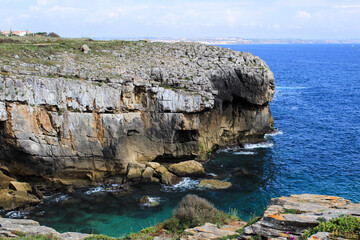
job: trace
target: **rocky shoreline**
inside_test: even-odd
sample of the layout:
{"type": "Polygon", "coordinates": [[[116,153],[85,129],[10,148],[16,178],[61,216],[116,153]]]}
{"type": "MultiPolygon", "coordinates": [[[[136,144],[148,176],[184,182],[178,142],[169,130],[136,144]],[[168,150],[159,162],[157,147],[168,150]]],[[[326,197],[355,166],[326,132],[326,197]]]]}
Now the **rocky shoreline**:
{"type": "Polygon", "coordinates": [[[218,47],[192,43],[178,43],[172,44],[123,41],[95,41],[83,39],[46,39],[46,43],[37,43],[36,39],[25,38],[20,42],[2,43],[0,62],[0,167],[3,182],[0,193],[4,208],[12,209],[39,201],[45,191],[71,191],[75,189],[103,184],[119,184],[126,190],[129,185],[146,182],[160,182],[173,185],[187,173],[168,169],[171,164],[192,160],[203,161],[208,160],[216,149],[227,146],[238,146],[247,142],[259,141],[274,127],[269,105],[274,93],[275,83],[273,74],[264,61],[252,54],[235,51],[218,47]],[[148,164],[162,164],[158,169],[148,164]],[[11,206],[10,201],[18,203],[11,206]]]}
{"type": "MultiPolygon", "coordinates": [[[[212,239],[300,239],[306,230],[317,226],[321,223],[327,222],[337,218],[346,216],[358,219],[358,231],[360,231],[360,204],[355,204],[350,201],[340,197],[306,194],[294,195],[272,199],[268,207],[262,216],[253,221],[247,223],[242,221],[235,221],[231,222],[227,225],[219,226],[209,223],[194,228],[186,229],[182,234],[170,237],[165,228],[155,232],[149,232],[148,239],[158,240],[173,239],[191,240],[212,239]]],[[[74,233],[70,232],[61,234],[49,227],[42,226],[36,221],[24,219],[14,219],[0,218],[0,236],[7,237],[17,237],[16,233],[35,234],[42,234],[63,239],[85,239],[93,236],[88,234],[74,233]]],[[[331,231],[313,234],[309,239],[330,239],[331,234],[337,234],[331,231]]],[[[138,235],[132,234],[133,238],[120,238],[123,239],[145,239],[144,235],[138,235]]],[[[343,238],[334,236],[338,239],[345,239],[343,238]]],[[[141,233],[147,232],[143,230],[141,233]]]]}

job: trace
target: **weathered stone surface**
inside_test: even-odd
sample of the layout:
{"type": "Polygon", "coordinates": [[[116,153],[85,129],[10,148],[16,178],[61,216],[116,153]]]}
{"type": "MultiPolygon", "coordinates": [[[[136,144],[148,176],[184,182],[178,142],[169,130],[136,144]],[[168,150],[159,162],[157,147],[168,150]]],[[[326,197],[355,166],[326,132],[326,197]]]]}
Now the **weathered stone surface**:
{"type": "Polygon", "coordinates": [[[79,240],[84,239],[90,236],[89,234],[80,233],[74,232],[67,232],[60,234],[60,238],[64,240],[79,240]]]}
{"type": "Polygon", "coordinates": [[[24,219],[18,219],[0,218],[0,223],[1,227],[0,232],[0,236],[9,237],[18,237],[14,234],[11,233],[14,231],[19,232],[27,234],[39,234],[51,236],[66,240],[77,240],[84,239],[91,235],[85,234],[72,232],[68,232],[60,234],[55,230],[49,227],[41,226],[37,221],[24,219]]]}
{"type": "Polygon", "coordinates": [[[245,228],[243,238],[260,234],[264,237],[271,238],[284,237],[288,231],[292,235],[299,236],[307,229],[317,226],[322,218],[329,220],[340,216],[341,215],[350,215],[358,217],[360,216],[360,204],[355,204],[343,198],[330,196],[320,195],[305,194],[301,195],[292,195],[289,197],[283,197],[272,199],[261,220],[245,228]]]}
{"type": "Polygon", "coordinates": [[[319,232],[311,236],[310,237],[309,239],[312,240],[329,240],[330,238],[330,234],[327,232],[319,232]]]}
{"type": "Polygon", "coordinates": [[[10,210],[25,206],[27,205],[36,204],[40,202],[40,200],[35,196],[26,192],[10,190],[8,189],[0,189],[0,207],[5,210],[10,210]]]}
{"type": "Polygon", "coordinates": [[[159,163],[155,162],[147,162],[146,165],[148,167],[152,167],[150,168],[156,169],[161,166],[159,163]]]}
{"type": "Polygon", "coordinates": [[[154,173],[154,169],[150,167],[146,167],[146,168],[142,174],[142,178],[149,179],[151,179],[152,178],[154,173]]]}
{"type": "Polygon", "coordinates": [[[6,121],[7,119],[7,117],[6,106],[4,102],[0,101],[0,121],[6,121]]]}
{"type": "Polygon", "coordinates": [[[236,230],[237,230],[245,226],[246,224],[245,222],[239,221],[240,222],[235,222],[230,225],[224,225],[220,228],[218,228],[215,224],[207,223],[205,225],[198,227],[187,229],[183,232],[185,233],[181,240],[193,240],[214,239],[219,239],[226,236],[231,235],[237,234],[236,230]]]}
{"type": "Polygon", "coordinates": [[[40,224],[34,220],[16,219],[0,218],[0,223],[2,227],[1,230],[8,231],[17,231],[25,233],[34,234],[43,234],[47,235],[51,234],[55,235],[59,235],[59,233],[53,229],[45,226],[40,226],[40,224]]]}
{"type": "Polygon", "coordinates": [[[170,171],[178,176],[203,176],[206,174],[204,169],[201,163],[191,160],[192,161],[187,161],[175,164],[170,165],[169,167],[169,171],[170,171]]]}
{"type": "Polygon", "coordinates": [[[128,165],[128,169],[127,178],[130,179],[141,179],[142,174],[143,170],[144,172],[145,166],[144,164],[133,163],[129,163],[128,165]]]}
{"type": "Polygon", "coordinates": [[[161,181],[163,184],[170,185],[174,185],[180,182],[181,178],[178,177],[168,171],[164,171],[166,172],[161,173],[161,181]]]}
{"type": "Polygon", "coordinates": [[[18,191],[28,193],[26,192],[31,192],[32,190],[31,186],[28,183],[15,181],[11,181],[9,186],[10,188],[15,190],[18,191]]]}
{"type": "Polygon", "coordinates": [[[199,186],[199,187],[203,187],[209,189],[218,189],[218,190],[222,189],[226,189],[231,187],[232,186],[231,182],[226,182],[214,179],[204,179],[200,181],[199,186]]]}
{"type": "MultiPolygon", "coordinates": [[[[105,176],[117,175],[128,176],[128,163],[145,163],[151,161],[187,159],[205,160],[208,156],[208,152],[215,146],[235,145],[247,140],[252,136],[261,136],[270,129],[271,115],[268,102],[272,100],[274,92],[274,76],[264,61],[253,55],[213,46],[183,43],[169,44],[158,44],[143,42],[118,42],[107,49],[107,44],[94,48],[87,54],[68,52],[47,55],[44,59],[41,55],[27,57],[36,60],[32,63],[22,62],[22,58],[14,58],[10,63],[0,55],[0,67],[6,74],[0,76],[0,108],[0,160],[13,172],[18,175],[57,179],[61,182],[76,182],[89,183],[99,181],[105,176]],[[48,64],[50,58],[56,65],[48,64]]],[[[140,170],[130,170],[130,177],[137,178],[140,170]]]]}

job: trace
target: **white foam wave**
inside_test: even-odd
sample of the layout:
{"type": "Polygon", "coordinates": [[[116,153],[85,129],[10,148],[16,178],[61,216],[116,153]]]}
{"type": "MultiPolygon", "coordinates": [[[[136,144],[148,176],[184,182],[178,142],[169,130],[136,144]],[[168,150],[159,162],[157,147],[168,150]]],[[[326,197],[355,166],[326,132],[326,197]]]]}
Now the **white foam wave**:
{"type": "Polygon", "coordinates": [[[207,173],[208,176],[216,177],[218,176],[214,173],[207,173]]]}
{"type": "Polygon", "coordinates": [[[161,186],[161,190],[165,192],[182,192],[193,189],[197,188],[199,181],[197,180],[192,179],[188,177],[186,177],[182,180],[184,181],[179,182],[179,183],[172,186],[163,185],[161,186]]]}
{"type": "Polygon", "coordinates": [[[69,196],[65,194],[66,195],[62,195],[55,197],[49,201],[58,202],[56,203],[69,199],[69,196]]]}
{"type": "Polygon", "coordinates": [[[270,133],[265,134],[264,137],[265,138],[272,137],[278,135],[282,135],[283,133],[284,132],[278,129],[276,129],[270,133]]]}
{"type": "Polygon", "coordinates": [[[270,142],[261,142],[263,143],[249,144],[245,144],[244,147],[246,149],[250,149],[265,148],[270,148],[274,146],[274,144],[270,142]]]}
{"type": "Polygon", "coordinates": [[[258,154],[256,152],[242,151],[237,151],[239,152],[235,152],[232,154],[239,155],[253,155],[258,154]]]}
{"type": "Polygon", "coordinates": [[[87,191],[84,193],[88,195],[92,194],[106,191],[105,187],[101,186],[99,186],[97,187],[91,188],[87,191]]]}
{"type": "Polygon", "coordinates": [[[228,147],[221,149],[217,150],[217,152],[229,152],[233,151],[233,148],[228,147]]]}
{"type": "Polygon", "coordinates": [[[103,186],[105,185],[103,185],[92,188],[85,192],[85,194],[89,195],[91,194],[105,192],[114,192],[121,191],[121,184],[112,184],[110,185],[103,186]]]}
{"type": "Polygon", "coordinates": [[[9,218],[26,218],[26,215],[30,213],[28,212],[15,211],[11,211],[9,212],[5,215],[5,216],[9,218]]]}

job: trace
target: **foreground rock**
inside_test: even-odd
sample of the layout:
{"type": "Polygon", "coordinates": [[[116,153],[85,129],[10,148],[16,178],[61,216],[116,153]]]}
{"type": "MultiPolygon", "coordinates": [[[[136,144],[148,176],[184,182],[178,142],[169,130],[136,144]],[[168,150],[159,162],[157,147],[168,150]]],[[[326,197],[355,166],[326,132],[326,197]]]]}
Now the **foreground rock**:
{"type": "Polygon", "coordinates": [[[178,176],[184,177],[187,176],[193,176],[197,177],[206,175],[205,171],[201,163],[191,160],[192,161],[187,161],[175,164],[173,164],[169,166],[169,170],[178,176]]]}
{"type": "Polygon", "coordinates": [[[234,145],[260,137],[271,129],[272,120],[269,105],[274,93],[274,76],[264,61],[253,55],[218,47],[189,43],[164,44],[160,43],[114,41],[106,42],[67,40],[58,44],[46,45],[34,53],[22,51],[12,52],[22,47],[7,46],[12,51],[2,53],[0,57],[0,149],[0,162],[7,166],[11,174],[31,179],[41,179],[49,185],[72,185],[80,187],[101,182],[106,178],[117,176],[133,182],[160,180],[165,183],[174,182],[174,177],[167,172],[161,173],[161,177],[152,178],[150,169],[145,171],[144,164],[153,160],[171,163],[184,159],[206,160],[215,147],[234,145]],[[83,46],[84,54],[78,50],[84,43],[90,50],[83,46]],[[20,58],[13,58],[16,53],[20,58]]]}
{"type": "Polygon", "coordinates": [[[61,239],[72,240],[83,239],[91,235],[86,234],[78,233],[68,232],[61,234],[55,230],[51,228],[44,226],[40,226],[40,224],[34,220],[16,219],[0,218],[0,222],[1,226],[0,231],[0,237],[18,237],[13,233],[19,232],[27,234],[36,234],[49,235],[53,237],[57,237],[61,239]]]}
{"type": "Polygon", "coordinates": [[[214,190],[218,190],[230,188],[232,186],[231,182],[226,182],[218,180],[212,179],[204,179],[202,180],[201,180],[198,186],[200,187],[209,189],[214,190]]]}
{"type": "Polygon", "coordinates": [[[301,195],[292,195],[289,197],[283,197],[272,199],[261,220],[245,228],[242,238],[249,238],[256,235],[261,234],[262,237],[271,238],[285,237],[289,236],[287,232],[294,236],[299,236],[307,229],[317,226],[320,222],[320,221],[333,219],[342,215],[360,216],[360,204],[355,204],[350,201],[340,197],[318,195],[305,194],[301,195]]]}
{"type": "Polygon", "coordinates": [[[184,232],[183,237],[181,237],[181,240],[194,240],[215,239],[219,239],[226,236],[233,235],[237,234],[236,230],[243,228],[246,224],[247,223],[241,221],[238,221],[231,223],[228,225],[224,225],[219,228],[215,224],[207,223],[205,225],[193,228],[187,229],[184,232]]]}

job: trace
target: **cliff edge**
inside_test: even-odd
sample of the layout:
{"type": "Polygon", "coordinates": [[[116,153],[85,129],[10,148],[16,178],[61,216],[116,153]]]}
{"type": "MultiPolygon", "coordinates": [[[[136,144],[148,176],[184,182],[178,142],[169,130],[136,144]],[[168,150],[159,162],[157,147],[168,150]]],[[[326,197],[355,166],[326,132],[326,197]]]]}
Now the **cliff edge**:
{"type": "Polygon", "coordinates": [[[217,47],[191,43],[164,44],[160,43],[116,41],[101,41],[57,39],[42,43],[37,43],[30,40],[0,44],[0,161],[10,174],[25,179],[33,178],[64,184],[85,184],[98,181],[110,176],[126,176],[130,166],[143,166],[144,163],[155,160],[159,162],[177,162],[190,159],[205,160],[214,148],[231,145],[237,145],[263,135],[271,129],[272,119],[268,104],[272,99],[275,87],[273,74],[264,61],[251,54],[217,47]],[[82,46],[83,53],[79,49],[85,42],[89,48],[82,46]]]}

